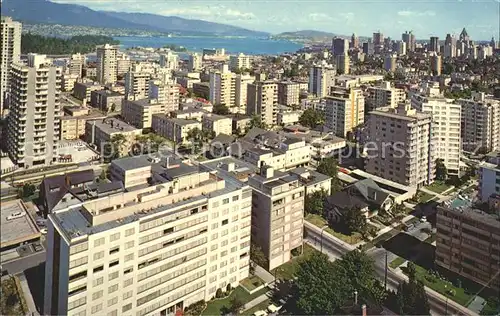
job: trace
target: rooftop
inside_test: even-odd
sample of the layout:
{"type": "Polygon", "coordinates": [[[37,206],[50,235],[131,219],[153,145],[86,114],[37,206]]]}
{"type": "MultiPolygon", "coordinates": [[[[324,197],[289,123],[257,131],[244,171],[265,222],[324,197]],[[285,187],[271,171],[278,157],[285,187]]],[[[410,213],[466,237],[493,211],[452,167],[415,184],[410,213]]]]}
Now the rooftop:
{"type": "Polygon", "coordinates": [[[113,160],[112,163],[114,165],[125,171],[132,170],[145,167],[150,166],[154,163],[152,160],[148,159],[148,156],[143,155],[141,156],[126,157],[122,158],[113,160]]]}
{"type": "Polygon", "coordinates": [[[26,207],[21,200],[13,200],[15,201],[2,202],[1,213],[1,239],[0,248],[2,248],[21,243],[25,241],[39,237],[40,233],[34,221],[26,207]],[[24,212],[25,215],[15,219],[7,220],[10,215],[18,212],[24,212]]]}
{"type": "MultiPolygon", "coordinates": [[[[120,120],[115,118],[105,118],[107,119],[99,120],[94,120],[90,121],[90,124],[93,124],[104,132],[108,134],[110,134],[118,132],[126,132],[139,131],[142,129],[139,129],[120,120]]],[[[86,123],[89,124],[89,121],[86,123]]]]}

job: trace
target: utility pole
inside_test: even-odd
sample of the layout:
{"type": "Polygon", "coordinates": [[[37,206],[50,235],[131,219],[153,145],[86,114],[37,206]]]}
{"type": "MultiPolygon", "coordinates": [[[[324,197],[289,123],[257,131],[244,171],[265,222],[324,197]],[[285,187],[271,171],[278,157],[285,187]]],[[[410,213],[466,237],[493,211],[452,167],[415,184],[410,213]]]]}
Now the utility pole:
{"type": "Polygon", "coordinates": [[[387,284],[388,268],[388,253],[386,249],[385,254],[385,269],[384,284],[384,288],[387,292],[387,284]]]}

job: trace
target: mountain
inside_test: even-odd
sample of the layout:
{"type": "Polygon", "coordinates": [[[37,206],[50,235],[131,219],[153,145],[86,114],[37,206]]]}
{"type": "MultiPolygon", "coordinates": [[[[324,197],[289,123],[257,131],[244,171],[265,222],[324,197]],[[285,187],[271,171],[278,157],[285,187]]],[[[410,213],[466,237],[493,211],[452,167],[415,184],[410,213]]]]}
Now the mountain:
{"type": "Polygon", "coordinates": [[[275,37],[290,38],[331,38],[339,35],[332,33],[314,30],[301,30],[299,31],[285,32],[275,35],[275,37]]]}
{"type": "Polygon", "coordinates": [[[193,33],[191,32],[219,35],[250,36],[268,36],[270,33],[255,31],[229,25],[199,20],[189,19],[173,16],[167,16],[145,13],[129,13],[121,12],[101,11],[111,17],[120,19],[134,23],[142,23],[150,27],[168,32],[193,33]]]}
{"type": "Polygon", "coordinates": [[[238,27],[199,20],[188,19],[172,16],[164,16],[152,14],[97,11],[81,5],[57,3],[46,0],[2,0],[2,15],[11,16],[13,19],[33,24],[36,23],[45,23],[66,25],[99,27],[121,29],[133,29],[151,31],[169,32],[184,34],[219,35],[248,36],[268,36],[268,33],[254,31],[238,27]]]}

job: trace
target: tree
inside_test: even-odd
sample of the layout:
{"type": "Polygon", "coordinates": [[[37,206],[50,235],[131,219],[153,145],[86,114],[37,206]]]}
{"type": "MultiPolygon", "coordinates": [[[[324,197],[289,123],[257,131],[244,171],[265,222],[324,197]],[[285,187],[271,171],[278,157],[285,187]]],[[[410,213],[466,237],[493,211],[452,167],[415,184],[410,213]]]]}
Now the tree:
{"type": "Polygon", "coordinates": [[[436,159],[436,179],[440,181],[444,181],[447,179],[448,173],[446,166],[444,164],[443,159],[438,159],[440,158],[436,159]]]}
{"type": "Polygon", "coordinates": [[[109,143],[105,143],[103,153],[105,162],[109,162],[115,159],[120,158],[125,150],[124,146],[125,146],[127,140],[125,136],[122,134],[116,134],[111,137],[111,141],[109,143]]]}
{"type": "Polygon", "coordinates": [[[221,298],[223,297],[223,293],[222,289],[218,288],[216,291],[216,298],[221,298]]]}
{"type": "Polygon", "coordinates": [[[326,191],[324,190],[319,190],[321,191],[316,191],[311,194],[306,195],[305,200],[304,207],[305,205],[305,213],[308,214],[316,214],[320,215],[323,214],[324,206],[324,202],[328,195],[326,191]]]}
{"type": "Polygon", "coordinates": [[[250,253],[250,259],[256,264],[262,267],[266,267],[267,265],[267,259],[260,246],[252,242],[251,244],[250,253]]]}
{"type": "Polygon", "coordinates": [[[226,115],[230,114],[229,108],[226,106],[222,104],[215,104],[213,107],[212,113],[219,115],[226,115]]]}
{"type": "Polygon", "coordinates": [[[360,209],[352,207],[352,208],[347,209],[343,216],[343,221],[350,232],[359,232],[363,234],[365,233],[367,228],[368,223],[367,225],[366,217],[362,214],[360,209]]]}
{"type": "Polygon", "coordinates": [[[249,125],[249,129],[256,127],[259,128],[263,129],[267,129],[267,126],[264,121],[263,123],[261,117],[257,115],[253,115],[251,119],[249,125]]]}
{"type": "Polygon", "coordinates": [[[240,310],[241,311],[245,304],[238,296],[234,295],[230,300],[230,311],[235,314],[239,314],[240,310]]]}
{"type": "Polygon", "coordinates": [[[304,126],[312,128],[316,128],[318,125],[322,125],[325,121],[323,113],[314,109],[310,108],[304,111],[304,112],[299,119],[299,123],[304,126]]]}
{"type": "Polygon", "coordinates": [[[36,190],[36,189],[35,185],[28,183],[26,184],[24,184],[22,188],[22,197],[28,197],[34,194],[36,190]]]}
{"type": "Polygon", "coordinates": [[[396,296],[396,303],[400,314],[405,315],[430,315],[430,307],[423,283],[416,278],[416,269],[414,263],[410,262],[407,268],[409,279],[408,283],[405,281],[399,284],[396,296]]]}
{"type": "Polygon", "coordinates": [[[338,180],[338,169],[336,160],[332,157],[330,157],[322,160],[318,166],[317,171],[321,173],[331,177],[332,178],[331,185],[331,191],[332,193],[337,192],[342,188],[339,178],[338,180]]]}

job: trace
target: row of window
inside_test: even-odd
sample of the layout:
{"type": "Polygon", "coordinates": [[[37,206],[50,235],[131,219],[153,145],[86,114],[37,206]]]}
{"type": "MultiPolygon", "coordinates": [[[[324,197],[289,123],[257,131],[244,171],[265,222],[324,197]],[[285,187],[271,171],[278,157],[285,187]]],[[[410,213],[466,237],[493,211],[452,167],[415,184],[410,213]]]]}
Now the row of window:
{"type": "MultiPolygon", "coordinates": [[[[197,258],[206,254],[207,250],[204,248],[192,253],[187,255],[183,257],[167,263],[161,266],[152,269],[143,273],[139,274],[138,279],[138,281],[141,281],[164,271],[166,271],[174,267],[189,261],[197,258]]],[[[138,268],[141,269],[141,267],[138,268]]]]}
{"type": "Polygon", "coordinates": [[[163,230],[141,237],[139,241],[139,244],[143,244],[156,239],[160,238],[164,236],[187,228],[192,227],[201,223],[208,221],[208,216],[202,216],[204,217],[197,218],[181,224],[176,226],[167,228],[163,230]]]}

